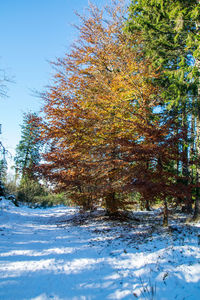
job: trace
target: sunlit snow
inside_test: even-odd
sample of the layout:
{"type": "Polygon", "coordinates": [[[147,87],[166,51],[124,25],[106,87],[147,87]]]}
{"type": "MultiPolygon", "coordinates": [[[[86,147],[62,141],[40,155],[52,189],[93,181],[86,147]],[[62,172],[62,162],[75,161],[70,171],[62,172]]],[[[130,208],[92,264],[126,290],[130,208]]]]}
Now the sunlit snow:
{"type": "MultiPolygon", "coordinates": [[[[123,299],[155,299],[200,300],[200,270],[199,225],[189,225],[179,224],[178,230],[172,231],[160,228],[152,231],[148,224],[135,224],[123,225],[118,222],[92,219],[85,223],[71,222],[72,218],[77,215],[77,210],[73,208],[59,207],[44,209],[32,209],[25,207],[16,207],[4,199],[0,203],[0,300],[58,300],[123,299]]],[[[142,216],[142,211],[137,215],[142,216]]]]}

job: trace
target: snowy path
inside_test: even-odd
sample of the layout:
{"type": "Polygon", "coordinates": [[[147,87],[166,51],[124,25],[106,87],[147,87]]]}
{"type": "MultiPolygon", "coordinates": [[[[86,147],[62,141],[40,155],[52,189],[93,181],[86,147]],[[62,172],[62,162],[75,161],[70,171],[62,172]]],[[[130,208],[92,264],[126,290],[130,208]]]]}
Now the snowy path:
{"type": "Polygon", "coordinates": [[[40,209],[34,210],[9,206],[5,203],[0,209],[0,300],[15,300],[43,300],[52,299],[56,300],[73,299],[97,299],[101,300],[108,299],[157,299],[200,300],[200,255],[198,231],[198,227],[193,228],[189,227],[180,229],[181,231],[154,233],[142,243],[138,243],[145,234],[145,230],[138,226],[133,226],[129,228],[123,228],[117,224],[109,222],[100,222],[94,221],[81,225],[72,224],[69,219],[75,214],[75,210],[63,207],[44,210],[40,209]]]}

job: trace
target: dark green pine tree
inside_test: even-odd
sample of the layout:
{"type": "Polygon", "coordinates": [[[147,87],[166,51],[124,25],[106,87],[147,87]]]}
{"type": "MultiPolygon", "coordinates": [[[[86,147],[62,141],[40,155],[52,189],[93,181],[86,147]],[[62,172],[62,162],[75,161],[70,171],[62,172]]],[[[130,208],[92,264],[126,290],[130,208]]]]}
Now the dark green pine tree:
{"type": "MultiPolygon", "coordinates": [[[[199,105],[198,92],[199,73],[196,61],[198,60],[199,54],[199,45],[198,22],[200,15],[199,1],[195,0],[174,1],[170,0],[132,0],[129,10],[129,17],[127,25],[128,32],[141,31],[143,38],[143,55],[151,60],[154,66],[160,74],[159,78],[153,81],[161,88],[162,109],[166,109],[166,115],[171,116],[176,120],[177,127],[176,130],[184,132],[183,138],[177,146],[182,156],[182,162],[177,161],[177,173],[182,172],[184,182],[186,187],[195,179],[190,176],[195,174],[191,172],[190,165],[194,151],[196,158],[199,154],[198,147],[198,110],[199,105]]],[[[189,212],[191,209],[191,196],[184,199],[189,212]]],[[[196,185],[198,186],[200,180],[196,179],[196,185]]],[[[196,178],[199,177],[196,170],[196,178]]]]}
{"type": "Polygon", "coordinates": [[[194,125],[195,130],[193,130],[195,138],[194,139],[193,146],[194,152],[193,150],[195,163],[194,165],[195,167],[195,180],[194,180],[196,184],[195,195],[195,208],[193,218],[193,220],[197,221],[200,220],[200,164],[200,0],[196,0],[196,5],[192,8],[191,9],[191,16],[195,21],[195,34],[192,35],[188,40],[187,46],[193,50],[194,66],[195,66],[194,71],[195,80],[197,77],[197,89],[198,89],[195,103],[195,107],[194,111],[195,113],[195,117],[193,117],[194,123],[196,120],[196,129],[194,125]]]}
{"type": "Polygon", "coordinates": [[[24,114],[23,123],[21,131],[21,139],[19,143],[16,148],[15,165],[16,175],[21,177],[21,179],[35,179],[35,174],[34,167],[38,165],[40,161],[41,157],[40,156],[40,152],[42,145],[40,140],[39,139],[39,131],[37,127],[37,122],[38,118],[37,114],[33,113],[27,113],[29,114],[24,114]]]}
{"type": "Polygon", "coordinates": [[[20,127],[22,128],[21,133],[21,139],[16,149],[15,163],[16,177],[20,178],[20,182],[18,188],[17,196],[17,200],[22,202],[31,203],[35,201],[35,197],[44,195],[45,191],[43,187],[40,183],[37,177],[36,167],[39,165],[41,159],[40,152],[42,148],[42,144],[39,139],[40,133],[37,125],[38,123],[38,117],[36,113],[30,113],[24,114],[23,125],[20,127]]]}

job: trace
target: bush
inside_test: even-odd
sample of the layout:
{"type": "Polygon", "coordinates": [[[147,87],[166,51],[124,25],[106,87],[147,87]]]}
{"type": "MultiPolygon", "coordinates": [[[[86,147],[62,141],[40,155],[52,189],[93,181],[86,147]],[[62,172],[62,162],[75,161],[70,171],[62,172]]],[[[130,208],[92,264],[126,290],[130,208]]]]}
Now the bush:
{"type": "Polygon", "coordinates": [[[63,193],[59,194],[49,193],[48,195],[42,196],[36,196],[34,197],[34,201],[33,203],[34,207],[42,207],[44,208],[53,206],[58,205],[62,205],[71,206],[71,202],[69,198],[63,193]]]}
{"type": "Polygon", "coordinates": [[[46,186],[42,184],[35,180],[26,179],[22,179],[19,185],[17,187],[16,180],[12,178],[6,182],[5,183],[5,194],[7,198],[12,197],[11,201],[16,205],[20,202],[28,205],[35,208],[36,207],[44,207],[42,208],[58,205],[63,205],[70,206],[71,202],[66,194],[62,193],[58,194],[50,192],[46,187],[46,186]]]}
{"type": "Polygon", "coordinates": [[[35,197],[39,196],[43,196],[47,195],[47,191],[45,189],[38,181],[27,179],[22,179],[18,188],[17,189],[17,200],[21,202],[30,203],[34,203],[34,201],[35,197]]]}
{"type": "Polygon", "coordinates": [[[17,187],[16,180],[13,178],[11,178],[9,179],[4,182],[5,190],[6,195],[14,195],[16,198],[17,194],[17,187]]]}

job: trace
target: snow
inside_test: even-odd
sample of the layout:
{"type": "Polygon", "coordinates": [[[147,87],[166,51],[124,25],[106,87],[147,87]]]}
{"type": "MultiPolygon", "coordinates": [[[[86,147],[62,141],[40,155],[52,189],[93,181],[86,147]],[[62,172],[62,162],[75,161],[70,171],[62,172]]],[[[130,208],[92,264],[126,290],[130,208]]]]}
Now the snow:
{"type": "Polygon", "coordinates": [[[110,220],[96,216],[85,221],[77,216],[77,209],[65,207],[55,207],[47,209],[32,209],[25,207],[16,207],[4,198],[0,203],[0,300],[63,300],[68,299],[72,300],[109,299],[159,299],[196,300],[200,299],[200,224],[187,224],[172,219],[170,229],[162,229],[156,222],[152,225],[148,223],[145,214],[139,212],[135,215],[141,218],[144,222],[129,224],[110,220]]]}

